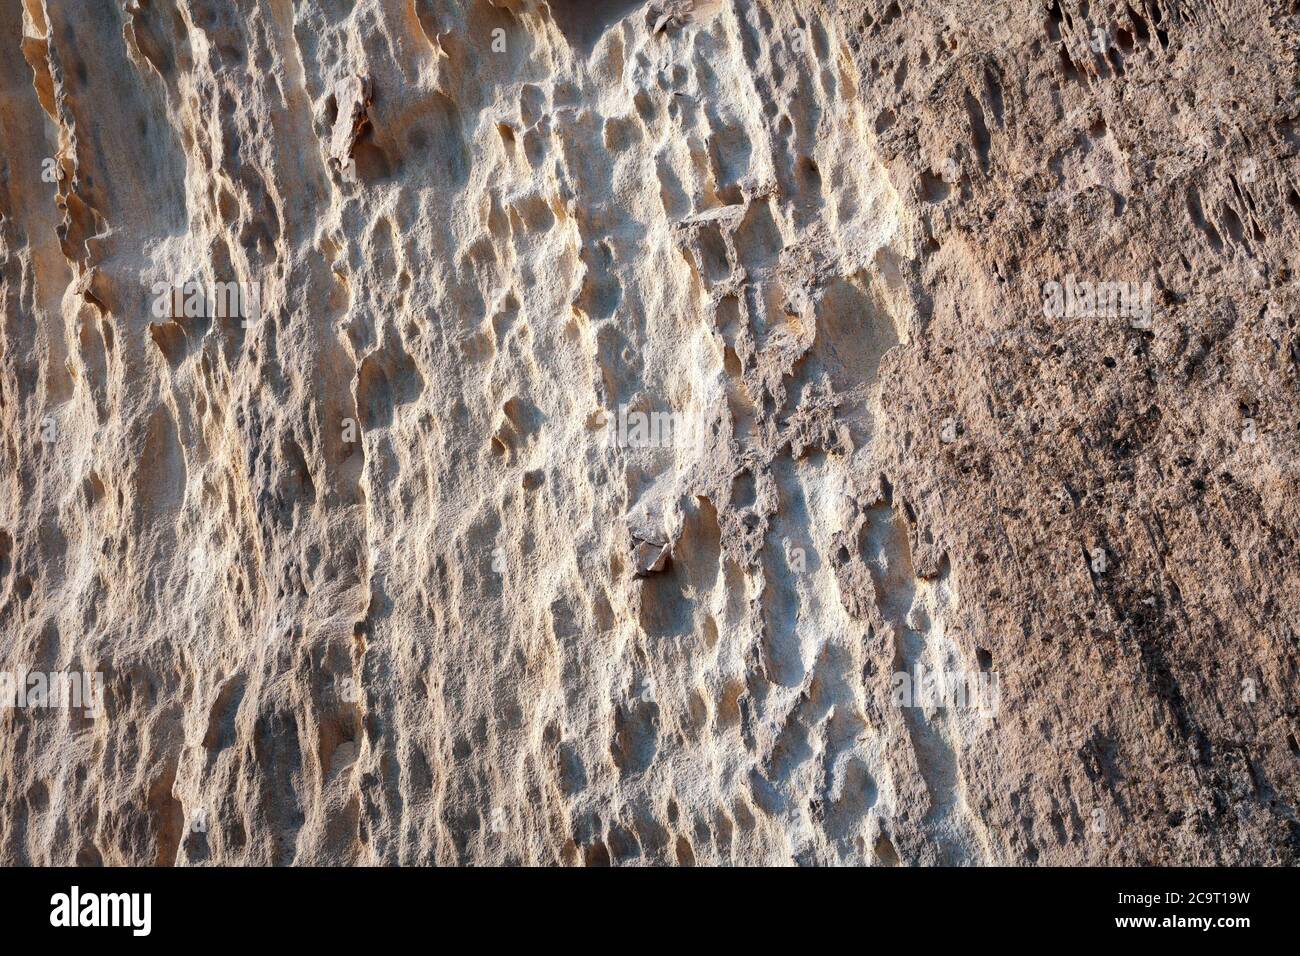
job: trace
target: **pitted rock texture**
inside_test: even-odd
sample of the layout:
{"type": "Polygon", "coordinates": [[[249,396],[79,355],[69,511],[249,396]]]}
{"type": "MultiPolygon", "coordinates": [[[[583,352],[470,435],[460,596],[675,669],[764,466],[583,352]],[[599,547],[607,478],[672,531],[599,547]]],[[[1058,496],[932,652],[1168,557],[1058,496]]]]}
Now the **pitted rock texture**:
{"type": "Polygon", "coordinates": [[[1026,3],[755,0],[6,0],[0,27],[0,670],[103,672],[103,714],[29,707],[0,709],[0,862],[12,864],[860,864],[1297,863],[1299,778],[1296,250],[1300,249],[1300,10],[1290,0],[1032,0],[1026,3]],[[1149,282],[1152,320],[1045,315],[1045,282],[1149,282]],[[897,705],[894,675],[922,667],[997,676],[997,711],[897,705]],[[176,283],[255,290],[256,316],[171,301],[176,283]]]}

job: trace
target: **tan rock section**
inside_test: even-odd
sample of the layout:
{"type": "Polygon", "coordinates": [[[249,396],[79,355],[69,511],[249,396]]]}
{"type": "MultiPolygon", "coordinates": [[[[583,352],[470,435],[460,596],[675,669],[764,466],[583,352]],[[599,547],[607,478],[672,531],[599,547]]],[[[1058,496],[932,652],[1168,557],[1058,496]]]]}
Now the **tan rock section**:
{"type": "Polygon", "coordinates": [[[761,0],[6,0],[0,22],[0,672],[102,673],[103,711],[25,705],[0,708],[0,862],[11,864],[752,864],[1295,863],[1300,860],[1297,513],[1300,10],[1284,0],[987,3],[761,0]],[[1136,283],[1140,311],[1050,315],[1051,283],[1136,283]],[[997,690],[993,707],[899,700],[899,674],[966,674],[997,690]]]}

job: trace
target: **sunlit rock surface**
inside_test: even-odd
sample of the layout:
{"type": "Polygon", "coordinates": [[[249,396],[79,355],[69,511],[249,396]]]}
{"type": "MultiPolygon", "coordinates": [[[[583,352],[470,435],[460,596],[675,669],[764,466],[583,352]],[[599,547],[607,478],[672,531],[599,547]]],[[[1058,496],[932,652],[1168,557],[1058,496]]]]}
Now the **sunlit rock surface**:
{"type": "Polygon", "coordinates": [[[752,864],[1297,863],[1298,490],[1299,15],[1284,0],[983,3],[630,0],[5,0],[0,23],[0,669],[103,675],[100,707],[9,706],[0,711],[0,862],[47,864],[752,864]],[[926,674],[976,692],[926,696],[926,674]]]}

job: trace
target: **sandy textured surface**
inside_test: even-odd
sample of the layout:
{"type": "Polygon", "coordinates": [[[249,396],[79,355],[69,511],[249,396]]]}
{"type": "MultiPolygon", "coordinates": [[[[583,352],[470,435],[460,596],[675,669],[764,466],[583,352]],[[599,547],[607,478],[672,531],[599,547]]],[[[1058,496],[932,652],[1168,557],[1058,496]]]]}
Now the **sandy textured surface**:
{"type": "Polygon", "coordinates": [[[102,709],[13,705],[0,710],[0,863],[722,864],[1293,863],[1300,861],[1300,715],[1297,711],[1300,165],[1300,10],[1285,0],[1033,0],[1024,3],[753,0],[3,0],[0,35],[0,670],[102,673],[102,709]],[[898,676],[930,669],[998,689],[992,705],[900,701],[898,676]],[[1134,283],[1123,309],[1052,309],[1049,284],[1134,283]],[[185,285],[250,291],[254,309],[186,308],[185,285]]]}

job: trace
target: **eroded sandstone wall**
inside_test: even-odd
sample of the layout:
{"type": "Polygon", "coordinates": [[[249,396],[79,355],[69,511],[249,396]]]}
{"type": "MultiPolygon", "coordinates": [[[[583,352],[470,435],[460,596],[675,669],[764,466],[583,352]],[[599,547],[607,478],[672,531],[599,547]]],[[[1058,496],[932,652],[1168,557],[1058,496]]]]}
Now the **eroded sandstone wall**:
{"type": "Polygon", "coordinates": [[[1297,236],[1300,231],[1299,10],[1284,0],[1000,3],[621,0],[5,0],[0,28],[0,669],[103,674],[102,709],[21,706],[0,710],[0,859],[7,863],[1296,863],[1297,801],[1297,236]],[[1135,283],[1149,308],[1096,315],[1048,314],[1046,283],[1135,283]],[[998,689],[992,707],[900,700],[899,677],[930,670],[998,689]],[[254,309],[185,308],[189,288],[254,291],[254,309]]]}

